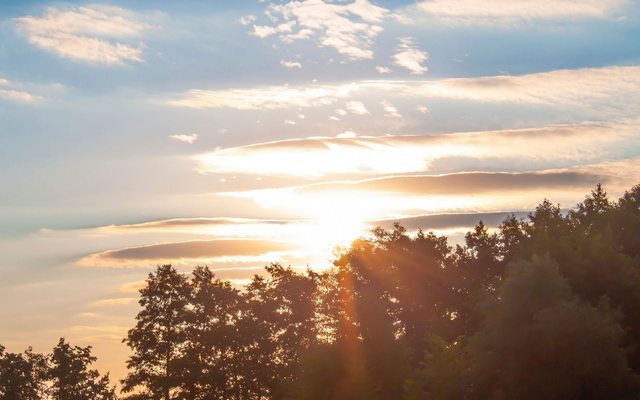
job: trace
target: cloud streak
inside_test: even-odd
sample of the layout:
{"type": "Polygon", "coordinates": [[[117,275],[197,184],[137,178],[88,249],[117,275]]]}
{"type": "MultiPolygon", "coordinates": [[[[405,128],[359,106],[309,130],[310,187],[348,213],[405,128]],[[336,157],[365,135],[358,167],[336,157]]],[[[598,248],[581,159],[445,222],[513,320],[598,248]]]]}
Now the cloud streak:
{"type": "Polygon", "coordinates": [[[277,257],[277,253],[288,252],[299,249],[292,244],[280,241],[252,239],[217,239],[213,240],[201,240],[182,242],[153,244],[149,245],[110,250],[89,255],[81,259],[78,264],[82,266],[111,266],[115,267],[132,266],[150,266],[160,263],[179,263],[185,261],[193,263],[217,263],[222,264],[226,263],[249,262],[265,263],[277,257]]]}
{"type": "Polygon", "coordinates": [[[422,19],[438,20],[449,24],[464,25],[487,25],[514,26],[523,22],[538,21],[552,21],[590,19],[602,19],[612,17],[630,2],[626,0],[516,0],[428,0],[409,7],[399,13],[405,21],[418,21],[422,19]]]}
{"type": "Polygon", "coordinates": [[[640,147],[640,124],[636,121],[616,124],[581,124],[528,129],[417,136],[408,135],[339,137],[315,137],[271,142],[216,150],[196,157],[203,171],[214,173],[234,173],[285,176],[303,176],[312,177],[341,174],[399,174],[432,171],[435,163],[447,172],[446,162],[462,163],[467,171],[493,164],[493,169],[526,164],[536,168],[554,168],[567,166],[573,163],[597,162],[626,153],[627,149],[640,147]]]}
{"type": "Polygon", "coordinates": [[[611,66],[600,68],[589,68],[570,70],[558,70],[514,76],[507,75],[433,80],[379,80],[320,85],[316,84],[301,86],[269,86],[249,88],[237,88],[210,90],[195,89],[180,94],[166,101],[167,105],[200,109],[225,108],[244,110],[255,110],[317,107],[333,104],[341,100],[349,102],[378,97],[385,100],[415,100],[418,106],[424,99],[447,99],[486,103],[531,104],[545,106],[566,106],[601,114],[631,116],[640,111],[640,66],[611,66]]]}

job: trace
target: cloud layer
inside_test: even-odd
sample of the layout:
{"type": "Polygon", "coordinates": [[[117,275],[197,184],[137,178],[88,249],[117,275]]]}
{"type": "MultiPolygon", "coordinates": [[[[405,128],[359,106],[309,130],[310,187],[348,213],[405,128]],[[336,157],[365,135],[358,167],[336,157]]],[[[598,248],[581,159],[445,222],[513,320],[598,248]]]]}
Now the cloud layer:
{"type": "Polygon", "coordinates": [[[625,0],[488,0],[423,0],[401,13],[404,20],[418,20],[422,18],[429,18],[455,24],[476,25],[493,25],[512,26],[520,22],[537,20],[546,21],[552,20],[599,19],[611,17],[630,2],[625,0]]]}
{"type": "Polygon", "coordinates": [[[623,155],[630,148],[640,148],[640,125],[635,121],[616,124],[585,124],[529,129],[418,136],[403,135],[374,137],[368,136],[346,137],[319,137],[271,142],[216,150],[196,157],[204,171],[215,173],[231,173],[292,176],[324,176],[334,174],[397,174],[429,171],[434,169],[434,163],[438,162],[438,168],[446,169],[445,161],[462,165],[464,170],[473,170],[489,164],[500,170],[510,166],[526,165],[538,168],[556,168],[578,163],[592,163],[623,155]]]}

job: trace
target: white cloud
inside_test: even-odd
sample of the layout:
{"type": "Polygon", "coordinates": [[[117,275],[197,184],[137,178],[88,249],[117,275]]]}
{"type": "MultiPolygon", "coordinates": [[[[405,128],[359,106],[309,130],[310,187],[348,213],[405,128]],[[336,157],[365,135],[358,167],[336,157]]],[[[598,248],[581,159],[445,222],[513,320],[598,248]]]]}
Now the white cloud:
{"type": "MultiPolygon", "coordinates": [[[[169,105],[196,108],[231,108],[249,110],[314,107],[333,104],[340,100],[348,102],[357,99],[387,100],[396,103],[414,100],[419,112],[427,112],[422,103],[429,99],[444,98],[489,103],[533,104],[544,106],[569,107],[573,110],[589,111],[590,119],[614,116],[630,117],[640,112],[640,66],[612,67],[560,70],[515,76],[494,76],[432,80],[390,80],[360,81],[338,84],[294,86],[276,86],[241,89],[201,90],[192,90],[168,101],[169,105]]],[[[336,116],[344,116],[348,112],[342,109],[336,109],[336,116]]],[[[352,104],[352,108],[357,109],[356,104],[352,104]]]]}
{"type": "Polygon", "coordinates": [[[397,53],[393,57],[393,63],[398,66],[406,69],[413,74],[420,75],[427,71],[426,67],[422,65],[428,58],[428,53],[419,49],[416,44],[413,38],[406,37],[400,39],[400,43],[397,49],[397,53]]]}
{"type": "Polygon", "coordinates": [[[346,104],[346,109],[350,112],[354,114],[361,115],[369,114],[369,112],[363,103],[358,101],[351,101],[346,104]]]}
{"type": "Polygon", "coordinates": [[[291,32],[292,28],[290,23],[283,23],[274,27],[270,26],[265,26],[253,25],[253,30],[252,35],[260,38],[264,38],[278,33],[282,33],[291,32]]]}
{"type": "Polygon", "coordinates": [[[290,120],[285,120],[284,123],[288,125],[296,125],[296,121],[290,120]]]}
{"type": "Polygon", "coordinates": [[[378,66],[377,65],[376,70],[379,74],[388,74],[392,72],[392,71],[390,68],[382,66],[378,66]]]}
{"type": "Polygon", "coordinates": [[[280,64],[286,68],[292,69],[293,68],[302,68],[302,64],[298,62],[289,61],[281,60],[280,64]]]}
{"type": "Polygon", "coordinates": [[[335,3],[322,0],[303,0],[301,1],[290,1],[284,4],[271,4],[265,13],[275,24],[270,26],[254,26],[254,35],[262,38],[277,34],[282,42],[289,43],[298,40],[304,40],[317,36],[317,42],[319,46],[333,48],[342,55],[351,60],[369,59],[373,58],[372,44],[374,39],[383,29],[380,24],[388,14],[388,10],[373,4],[367,0],[359,0],[343,3],[335,3]]]}
{"type": "Polygon", "coordinates": [[[239,19],[239,23],[242,25],[248,25],[254,22],[256,19],[255,15],[246,15],[248,16],[244,16],[239,19]]]}
{"type": "Polygon", "coordinates": [[[183,142],[190,144],[194,143],[197,139],[198,135],[194,133],[195,134],[175,134],[170,136],[170,138],[183,142]]]}
{"type": "Polygon", "coordinates": [[[29,103],[35,102],[43,98],[23,90],[19,89],[20,85],[3,78],[0,78],[0,99],[11,101],[29,103]]]}
{"type": "Polygon", "coordinates": [[[306,87],[273,86],[245,89],[201,90],[192,90],[185,93],[178,99],[169,100],[168,104],[173,106],[203,109],[208,108],[229,108],[249,110],[274,109],[296,107],[315,107],[332,104],[340,99],[348,97],[358,87],[352,83],[342,85],[314,85],[306,87]]]}
{"type": "Polygon", "coordinates": [[[607,18],[613,16],[626,5],[631,3],[627,0],[481,0],[429,0],[422,1],[399,12],[401,21],[417,21],[427,18],[439,20],[452,24],[475,25],[499,25],[512,26],[521,22],[541,20],[594,19],[607,18]]]}
{"type": "Polygon", "coordinates": [[[44,16],[26,16],[15,19],[18,30],[25,32],[30,43],[38,47],[52,51],[61,56],[79,62],[94,64],[122,65],[128,62],[142,62],[142,44],[132,45],[121,40],[140,36],[144,30],[149,29],[150,25],[139,18],[133,13],[122,8],[96,5],[71,8],[62,8],[48,7],[44,16]]]}
{"type": "Polygon", "coordinates": [[[428,107],[424,106],[418,106],[417,109],[419,112],[425,114],[430,112],[430,109],[428,107]]]}
{"type": "Polygon", "coordinates": [[[395,106],[389,102],[385,100],[381,102],[381,104],[385,113],[385,116],[399,118],[403,117],[402,116],[398,111],[395,106]]]}

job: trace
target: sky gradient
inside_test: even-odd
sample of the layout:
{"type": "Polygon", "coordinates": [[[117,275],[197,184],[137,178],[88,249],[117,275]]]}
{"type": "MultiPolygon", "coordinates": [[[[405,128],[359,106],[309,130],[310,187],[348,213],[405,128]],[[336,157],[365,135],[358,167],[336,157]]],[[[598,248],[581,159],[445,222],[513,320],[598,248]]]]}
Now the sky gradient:
{"type": "Polygon", "coordinates": [[[74,344],[93,344],[102,369],[120,379],[128,350],[120,343],[137,312],[137,291],[150,270],[160,263],[173,263],[186,272],[196,265],[208,265],[239,286],[269,262],[320,269],[329,266],[335,245],[343,245],[377,225],[388,226],[399,219],[412,231],[420,227],[449,235],[454,243],[480,219],[494,227],[510,211],[523,216],[545,197],[570,209],[599,181],[615,197],[640,181],[640,5],[637,0],[612,0],[240,1],[158,1],[60,2],[8,0],[0,4],[0,290],[0,342],[13,352],[34,344],[36,351],[48,351],[62,335],[74,344]]]}

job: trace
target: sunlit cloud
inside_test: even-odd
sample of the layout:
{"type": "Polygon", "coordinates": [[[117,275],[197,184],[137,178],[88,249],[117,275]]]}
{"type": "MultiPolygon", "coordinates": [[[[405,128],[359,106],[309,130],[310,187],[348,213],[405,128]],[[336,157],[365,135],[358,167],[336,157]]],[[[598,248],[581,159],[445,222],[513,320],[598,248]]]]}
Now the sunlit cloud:
{"type": "Polygon", "coordinates": [[[119,298],[114,298],[104,299],[96,301],[91,304],[92,307],[106,307],[121,306],[136,303],[138,299],[135,297],[121,297],[119,298]]]}
{"type": "Polygon", "coordinates": [[[578,187],[583,188],[596,183],[607,183],[609,178],[605,175],[597,175],[586,172],[562,171],[545,171],[543,172],[522,172],[518,173],[488,172],[453,173],[454,174],[396,176],[354,181],[343,181],[313,184],[298,187],[294,190],[300,193],[314,193],[326,191],[355,191],[378,192],[412,195],[465,195],[481,193],[500,193],[533,189],[578,187]]]}
{"type": "Polygon", "coordinates": [[[427,71],[427,67],[422,64],[428,59],[428,53],[418,48],[415,39],[407,37],[399,39],[401,40],[396,53],[393,57],[393,63],[398,66],[407,70],[413,74],[420,75],[427,71]]]}
{"type": "Polygon", "coordinates": [[[25,33],[30,43],[38,47],[54,52],[60,56],[80,62],[92,64],[123,65],[129,62],[142,62],[142,43],[133,45],[122,40],[138,37],[151,26],[132,12],[121,8],[110,6],[95,5],[87,6],[61,8],[49,7],[43,16],[27,16],[14,19],[18,30],[25,33]]]}
{"type": "Polygon", "coordinates": [[[389,102],[385,100],[381,102],[381,104],[385,113],[385,116],[399,118],[403,117],[402,116],[398,111],[395,106],[389,102]]]}
{"type": "Polygon", "coordinates": [[[628,149],[640,147],[640,125],[635,121],[616,124],[587,124],[554,126],[542,128],[418,136],[406,135],[339,137],[319,137],[271,142],[216,150],[196,157],[203,171],[215,173],[234,173],[291,176],[322,176],[334,174],[394,174],[429,171],[434,169],[434,163],[438,162],[437,167],[445,172],[451,172],[451,166],[447,167],[447,159],[455,165],[462,161],[466,171],[493,164],[495,168],[522,166],[549,168],[561,167],[580,162],[598,162],[612,157],[624,155],[628,149]]]}
{"type": "Polygon", "coordinates": [[[198,139],[198,135],[194,133],[195,134],[176,134],[170,135],[170,138],[183,142],[190,144],[192,144],[198,139]]]}
{"type": "Polygon", "coordinates": [[[289,187],[226,193],[225,195],[250,198],[263,208],[276,210],[287,209],[320,221],[364,222],[382,218],[405,218],[411,214],[462,213],[531,210],[544,198],[551,198],[567,207],[572,207],[581,197],[598,183],[602,183],[613,192],[620,193],[632,182],[640,181],[640,158],[610,163],[603,163],[565,169],[512,173],[490,173],[482,172],[439,175],[395,176],[357,181],[340,181],[289,187]]]}
{"type": "Polygon", "coordinates": [[[389,74],[393,71],[390,68],[382,66],[378,66],[377,65],[376,70],[379,74],[389,74]]]}
{"type": "MultiPolygon", "coordinates": [[[[318,107],[334,104],[342,99],[351,105],[350,112],[365,99],[378,97],[390,101],[415,101],[417,110],[425,114],[429,109],[422,104],[425,99],[449,99],[488,103],[532,104],[546,106],[565,106],[588,111],[592,113],[604,115],[633,116],[640,110],[640,66],[611,66],[610,67],[561,70],[512,76],[507,75],[433,80],[371,80],[325,85],[275,86],[210,90],[198,89],[187,91],[165,102],[172,106],[201,109],[214,108],[229,108],[243,110],[255,110],[318,107]]],[[[346,115],[347,111],[343,109],[336,109],[337,117],[346,115]]]]}
{"type": "Polygon", "coordinates": [[[346,104],[346,106],[347,110],[353,114],[360,115],[370,114],[366,107],[362,102],[356,101],[351,101],[346,104]]]}
{"type": "Polygon", "coordinates": [[[42,97],[31,93],[23,89],[21,84],[14,82],[4,78],[0,78],[0,100],[4,100],[16,102],[29,103],[38,102],[36,101],[42,100],[42,97]]]}
{"type": "Polygon", "coordinates": [[[329,105],[349,96],[358,87],[352,83],[342,85],[315,85],[304,87],[274,86],[244,89],[198,90],[192,90],[183,94],[178,98],[169,100],[168,105],[200,109],[213,108],[230,108],[244,110],[254,110],[288,108],[315,107],[329,105]]]}
{"type": "Polygon", "coordinates": [[[514,26],[522,22],[539,21],[550,21],[588,19],[602,19],[614,16],[630,2],[625,0],[501,0],[423,0],[400,11],[400,20],[415,22],[425,19],[438,20],[449,24],[514,26]]]}
{"type": "Polygon", "coordinates": [[[285,67],[286,68],[291,69],[298,68],[298,69],[302,68],[302,64],[300,62],[296,62],[290,61],[281,60],[281,65],[285,67]]]}
{"type": "Polygon", "coordinates": [[[214,240],[202,240],[182,242],[153,244],[112,250],[92,254],[78,261],[79,266],[142,267],[146,267],[165,263],[188,264],[195,265],[199,264],[234,265],[246,263],[265,263],[277,261],[282,259],[281,253],[300,249],[290,243],[282,241],[247,239],[218,239],[214,240]]]}
{"type": "Polygon", "coordinates": [[[384,8],[373,4],[367,0],[358,0],[340,3],[329,2],[322,0],[304,0],[300,1],[290,1],[283,4],[270,4],[264,13],[271,19],[272,25],[254,25],[252,35],[262,38],[278,34],[280,40],[285,43],[301,40],[316,39],[318,46],[332,48],[347,59],[356,60],[373,58],[373,52],[372,48],[373,40],[383,29],[381,24],[389,12],[384,8]]]}

